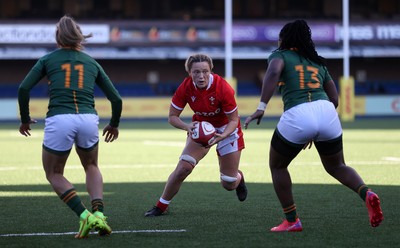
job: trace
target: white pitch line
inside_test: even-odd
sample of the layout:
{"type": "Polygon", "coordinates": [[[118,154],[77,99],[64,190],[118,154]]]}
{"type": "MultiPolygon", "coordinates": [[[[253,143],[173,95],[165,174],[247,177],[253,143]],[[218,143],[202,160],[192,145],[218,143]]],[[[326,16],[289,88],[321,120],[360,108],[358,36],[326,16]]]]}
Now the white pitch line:
{"type": "MultiPolygon", "coordinates": [[[[0,234],[0,237],[17,237],[36,236],[56,236],[73,235],[78,233],[76,232],[64,232],[62,233],[32,233],[12,234],[0,234]]],[[[186,230],[184,229],[179,229],[175,230],[126,230],[116,231],[112,231],[112,234],[134,233],[177,233],[186,232],[186,230]]],[[[90,232],[90,234],[97,234],[97,232],[90,232]]]]}
{"type": "MultiPolygon", "coordinates": [[[[102,169],[117,169],[115,168],[123,169],[154,168],[174,167],[177,164],[138,164],[122,165],[115,164],[117,165],[100,165],[101,170],[102,169]]],[[[0,167],[0,171],[17,171],[36,170],[43,170],[43,167],[39,166],[36,166],[32,167],[0,167]]],[[[84,168],[80,165],[76,165],[72,164],[70,165],[66,165],[66,170],[81,170],[84,168]]]]}

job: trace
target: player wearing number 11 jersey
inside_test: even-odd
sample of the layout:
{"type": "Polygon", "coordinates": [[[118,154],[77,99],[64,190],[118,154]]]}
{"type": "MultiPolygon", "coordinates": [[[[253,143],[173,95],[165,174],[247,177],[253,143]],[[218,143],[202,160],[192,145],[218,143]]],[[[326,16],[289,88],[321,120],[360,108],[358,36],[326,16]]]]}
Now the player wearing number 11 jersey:
{"type": "MultiPolygon", "coordinates": [[[[302,225],[298,216],[292,193],[292,184],[289,172],[287,168],[291,162],[301,150],[314,143],[324,167],[327,172],[341,183],[360,195],[365,202],[369,214],[370,224],[374,227],[378,226],[383,220],[383,215],[378,196],[368,188],[355,170],[345,164],[343,152],[342,135],[342,127],[336,109],[338,105],[338,94],[334,83],[325,65],[323,58],[318,55],[311,37],[311,31],[307,23],[303,19],[285,24],[279,35],[278,49],[270,55],[268,60],[269,64],[264,78],[260,104],[255,112],[244,123],[246,129],[252,120],[257,119],[259,124],[263,116],[267,104],[272,96],[277,84],[284,103],[284,111],[277,125],[271,141],[269,159],[270,167],[274,188],[283,209],[286,219],[279,225],[271,229],[272,232],[287,232],[302,231],[302,225]]],[[[319,218],[327,214],[321,211],[315,215],[319,218]]]]}
{"type": "Polygon", "coordinates": [[[106,218],[103,213],[104,206],[103,201],[103,186],[102,175],[98,167],[98,144],[99,140],[98,127],[99,118],[95,109],[94,96],[94,89],[96,85],[102,90],[111,103],[112,109],[112,116],[110,122],[103,130],[106,142],[111,142],[117,139],[119,133],[118,129],[122,108],[122,99],[103,69],[94,59],[81,51],[83,41],[92,35],[83,35],[79,26],[71,17],[63,16],[57,24],[56,29],[56,39],[59,49],[40,58],[30,71],[22,82],[18,90],[18,98],[21,118],[20,133],[25,136],[30,136],[30,124],[37,122],[30,118],[29,107],[30,90],[46,76],[48,81],[49,103],[45,123],[42,156],[42,161],[47,179],[57,194],[80,218],[80,227],[76,238],[86,238],[92,228],[98,230],[100,235],[106,235],[111,233],[111,229],[106,222],[106,218]],[[74,145],[86,174],[86,185],[91,201],[92,211],[87,210],[77,193],[74,187],[63,175],[65,165],[73,145],[74,145]]]}

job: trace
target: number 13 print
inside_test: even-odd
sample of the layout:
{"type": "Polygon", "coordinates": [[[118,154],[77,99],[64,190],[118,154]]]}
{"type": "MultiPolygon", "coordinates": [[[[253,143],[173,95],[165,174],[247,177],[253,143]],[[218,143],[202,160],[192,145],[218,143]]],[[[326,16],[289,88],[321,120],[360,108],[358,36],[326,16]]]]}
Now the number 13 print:
{"type": "Polygon", "coordinates": [[[319,71],[318,68],[312,66],[296,65],[295,68],[296,71],[298,71],[299,75],[300,89],[304,89],[306,85],[309,88],[314,88],[312,89],[319,88],[321,85],[317,76],[319,71]],[[305,82],[305,71],[309,73],[311,73],[311,82],[305,82]]]}

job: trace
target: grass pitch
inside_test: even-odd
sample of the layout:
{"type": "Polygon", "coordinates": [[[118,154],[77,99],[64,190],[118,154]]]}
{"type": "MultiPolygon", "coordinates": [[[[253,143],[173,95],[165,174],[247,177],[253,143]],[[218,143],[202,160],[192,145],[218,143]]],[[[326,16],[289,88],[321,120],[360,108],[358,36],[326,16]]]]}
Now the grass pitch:
{"type": "MultiPolygon", "coordinates": [[[[351,124],[344,124],[344,149],[347,164],[357,170],[367,184],[380,195],[385,219],[379,228],[370,228],[366,207],[357,194],[339,184],[324,171],[315,149],[302,151],[289,168],[292,176],[294,196],[304,230],[300,233],[270,233],[269,229],[281,222],[283,215],[272,185],[269,169],[267,164],[269,143],[276,121],[266,120],[257,128],[254,123],[245,133],[246,149],[242,152],[241,168],[245,174],[249,192],[246,202],[239,202],[234,192],[227,192],[220,185],[216,154],[213,148],[184,183],[178,195],[174,198],[166,215],[161,217],[145,218],[143,213],[154,205],[162,192],[166,179],[175,167],[184,144],[185,133],[169,126],[164,122],[126,122],[121,125],[119,141],[109,144],[100,141],[99,163],[104,177],[105,211],[114,232],[109,238],[92,235],[86,240],[74,240],[74,234],[78,229],[78,218],[56,195],[46,180],[41,164],[41,146],[43,130],[41,125],[33,126],[32,136],[27,138],[18,134],[18,124],[5,126],[0,129],[1,156],[0,161],[0,247],[394,247],[399,246],[398,235],[398,216],[400,189],[400,156],[399,149],[400,139],[399,121],[364,120],[351,124]]],[[[85,204],[90,206],[84,183],[85,177],[77,156],[73,150],[66,167],[65,175],[75,186],[85,204]]]]}

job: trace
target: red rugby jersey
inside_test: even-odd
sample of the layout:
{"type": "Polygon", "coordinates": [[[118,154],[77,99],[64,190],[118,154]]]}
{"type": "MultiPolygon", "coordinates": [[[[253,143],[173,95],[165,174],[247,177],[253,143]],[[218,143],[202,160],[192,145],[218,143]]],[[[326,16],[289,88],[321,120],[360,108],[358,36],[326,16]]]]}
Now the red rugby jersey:
{"type": "Polygon", "coordinates": [[[194,112],[194,114],[191,121],[205,121],[209,122],[216,127],[221,127],[229,122],[227,115],[235,111],[237,108],[234,89],[220,76],[216,74],[210,74],[210,86],[206,89],[198,89],[193,82],[192,78],[190,77],[185,78],[178,88],[173,96],[171,104],[175,108],[179,110],[183,110],[187,103],[194,112]]]}

